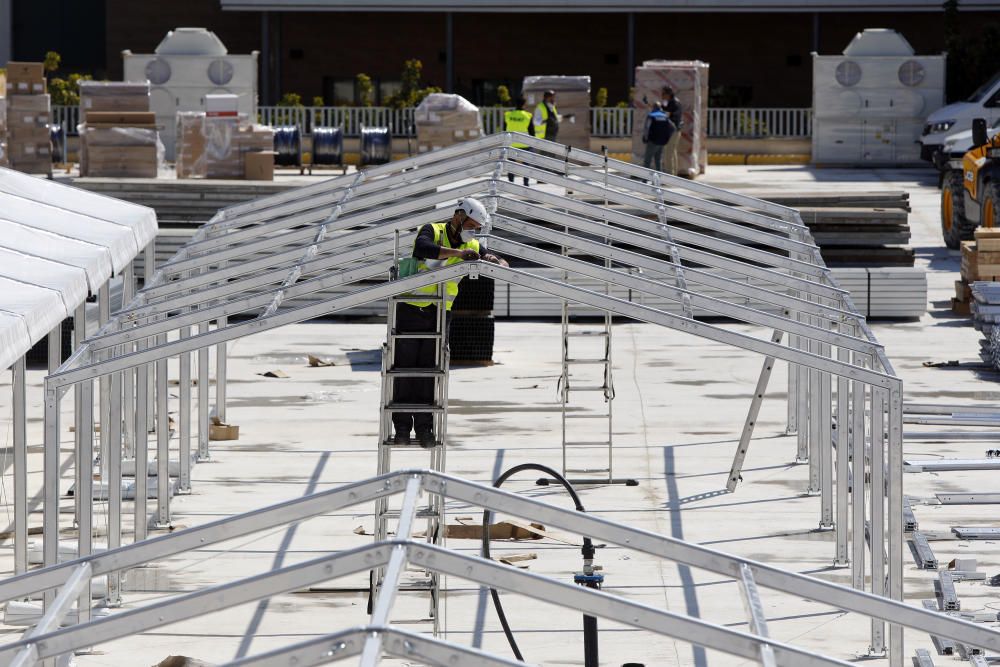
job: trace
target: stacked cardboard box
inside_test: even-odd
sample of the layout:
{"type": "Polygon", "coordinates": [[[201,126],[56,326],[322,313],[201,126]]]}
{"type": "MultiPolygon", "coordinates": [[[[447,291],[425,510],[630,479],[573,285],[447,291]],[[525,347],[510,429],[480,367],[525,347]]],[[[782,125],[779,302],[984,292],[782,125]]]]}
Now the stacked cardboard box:
{"type": "Polygon", "coordinates": [[[6,154],[11,168],[28,173],[51,174],[51,147],[49,129],[51,118],[51,97],[46,93],[47,87],[42,63],[8,62],[7,67],[6,86],[6,154]]]}
{"type": "Polygon", "coordinates": [[[415,110],[415,122],[417,133],[418,152],[426,152],[483,136],[482,118],[478,108],[463,97],[453,94],[433,93],[424,98],[415,110]]]}
{"type": "Polygon", "coordinates": [[[972,292],[972,283],[979,281],[987,281],[994,282],[1000,280],[1000,229],[988,228],[978,228],[975,233],[975,241],[963,241],[961,248],[961,280],[955,282],[956,297],[952,299],[952,310],[958,314],[967,315],[971,314],[972,292]]]}
{"type": "Polygon", "coordinates": [[[677,151],[677,175],[692,178],[704,173],[707,162],[707,113],[709,65],[700,61],[667,61],[655,60],[645,62],[636,69],[632,104],[633,108],[632,161],[638,164],[642,163],[644,148],[641,139],[646,118],[654,103],[662,100],[662,89],[666,86],[671,87],[683,110],[683,123],[677,151]]]}
{"type": "Polygon", "coordinates": [[[81,175],[101,177],[156,178],[162,147],[159,141],[154,113],[149,110],[149,83],[103,82],[81,82],[81,115],[84,122],[80,127],[81,149],[81,175]]]}
{"type": "Polygon", "coordinates": [[[536,106],[542,102],[543,94],[546,90],[552,90],[556,93],[555,104],[557,111],[562,118],[557,137],[557,142],[576,148],[590,150],[591,121],[590,116],[590,76],[528,76],[523,79],[522,93],[526,99],[528,111],[534,113],[536,106]]]}
{"type": "Polygon", "coordinates": [[[80,92],[80,104],[81,120],[86,120],[86,114],[90,112],[150,112],[150,90],[148,82],[138,83],[113,81],[109,82],[87,81],[82,81],[79,86],[80,92]]]}
{"type": "MultiPolygon", "coordinates": [[[[5,95],[5,85],[0,85],[0,163],[0,167],[8,167],[7,137],[6,114],[6,105],[7,101],[5,95]]],[[[0,75],[0,84],[6,83],[2,79],[2,75],[0,75]]]]}
{"type": "Polygon", "coordinates": [[[197,178],[242,179],[251,176],[257,180],[268,178],[267,162],[273,179],[273,128],[266,126],[250,124],[245,116],[209,116],[204,112],[177,112],[177,148],[176,159],[177,175],[178,179],[197,178]],[[252,153],[266,153],[267,157],[251,157],[248,164],[247,155],[252,153]]]}

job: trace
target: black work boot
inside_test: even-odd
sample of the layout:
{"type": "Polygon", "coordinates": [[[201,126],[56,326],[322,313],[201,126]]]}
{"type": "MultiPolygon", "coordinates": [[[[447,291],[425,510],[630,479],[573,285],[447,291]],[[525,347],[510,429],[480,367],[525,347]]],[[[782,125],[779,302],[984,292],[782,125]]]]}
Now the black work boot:
{"type": "Polygon", "coordinates": [[[419,443],[420,447],[429,449],[434,447],[436,445],[436,441],[433,432],[430,430],[417,431],[416,436],[419,443]]]}
{"type": "Polygon", "coordinates": [[[405,433],[401,431],[397,431],[394,436],[393,440],[393,444],[397,446],[408,446],[411,444],[411,440],[409,432],[405,433]]]}

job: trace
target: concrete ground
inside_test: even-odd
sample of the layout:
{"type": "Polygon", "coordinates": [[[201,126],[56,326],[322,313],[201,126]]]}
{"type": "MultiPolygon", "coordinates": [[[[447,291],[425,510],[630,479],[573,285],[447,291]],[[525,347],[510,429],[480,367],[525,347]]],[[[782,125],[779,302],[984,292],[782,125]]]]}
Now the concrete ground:
{"type": "MultiPolygon", "coordinates": [[[[651,325],[625,322],[614,326],[615,474],[638,479],[638,487],[598,486],[580,490],[588,512],[831,581],[849,583],[850,569],[833,569],[833,532],[818,532],[819,498],[805,496],[808,467],[794,464],[795,438],[784,435],[787,372],[779,362],[766,396],[739,488],[729,495],[724,486],[762,360],[756,356],[651,325]]],[[[376,354],[385,334],[384,323],[326,322],[297,325],[238,341],[231,346],[228,421],[241,426],[240,440],[212,443],[212,461],[193,468],[193,494],[174,498],[171,519],[179,529],[375,475],[380,377],[376,354]],[[309,368],[309,354],[333,358],[334,366],[309,368]],[[289,378],[265,378],[259,374],[278,368],[289,378]]],[[[938,230],[936,177],[927,170],[822,170],[776,167],[712,167],[705,181],[736,189],[907,189],[913,209],[910,221],[918,263],[928,270],[928,312],[918,321],[873,323],[873,328],[905,382],[906,400],[1000,404],[1000,374],[981,365],[977,331],[947,309],[960,260],[944,248],[938,230]],[[927,368],[923,361],[961,360],[958,368],[927,368]]],[[[487,483],[511,465],[532,461],[560,468],[560,328],[557,322],[497,322],[494,367],[456,368],[451,374],[448,473],[487,483]]],[[[76,661],[85,666],[152,665],[169,655],[186,655],[214,664],[366,621],[366,576],[358,575],[98,646],[76,661]]],[[[168,559],[129,577],[147,591],[126,593],[124,609],[371,542],[372,508],[360,506],[168,559]]],[[[746,631],[746,619],[735,584],[712,574],[611,546],[597,551],[609,592],[746,631]]],[[[814,602],[765,590],[761,593],[773,637],[848,661],[865,654],[871,637],[867,620],[814,602]]],[[[583,665],[579,613],[513,595],[502,595],[507,614],[527,662],[550,665],[583,665]]],[[[601,621],[601,663],[685,666],[750,664],[719,652],[601,621]]],[[[447,639],[511,656],[489,598],[478,586],[448,578],[444,623],[447,639]]],[[[575,537],[559,531],[544,540],[494,543],[494,553],[534,553],[528,570],[569,581],[581,565],[575,537]]],[[[995,473],[907,474],[905,494],[924,500],[939,492],[996,490],[995,473]]],[[[915,503],[921,529],[947,532],[952,524],[998,525],[991,507],[948,507],[915,503]]],[[[938,561],[974,556],[989,574],[1000,574],[1000,545],[990,542],[934,541],[938,561]]],[[[41,369],[29,373],[31,484],[37,492],[41,475],[41,369]]],[[[914,440],[905,444],[906,457],[982,457],[988,442],[932,443],[914,440]]],[[[0,395],[4,477],[0,517],[11,521],[9,374],[4,374],[0,395]]],[[[428,631],[426,596],[404,592],[392,617],[409,629],[428,631]]],[[[957,586],[964,610],[1000,608],[1000,590],[975,582],[957,586]]],[[[934,572],[918,570],[906,554],[906,599],[913,604],[934,596],[934,572]]],[[[534,485],[535,474],[525,474],[504,487],[568,507],[563,492],[534,485]]],[[[480,516],[474,509],[450,503],[447,521],[480,516]]],[[[909,632],[906,649],[933,648],[926,634],[909,632]]],[[[0,573],[13,571],[10,541],[0,549],[0,573]]],[[[0,625],[0,642],[14,641],[24,629],[0,625]]],[[[425,454],[395,459],[398,467],[426,465],[425,454]]],[[[449,547],[476,554],[476,540],[450,540],[449,547]]],[[[769,332],[751,327],[733,327],[765,338],[769,332]]],[[[63,450],[68,454],[73,437],[63,428],[63,450]]],[[[99,506],[98,528],[106,523],[105,507],[99,506]]]]}

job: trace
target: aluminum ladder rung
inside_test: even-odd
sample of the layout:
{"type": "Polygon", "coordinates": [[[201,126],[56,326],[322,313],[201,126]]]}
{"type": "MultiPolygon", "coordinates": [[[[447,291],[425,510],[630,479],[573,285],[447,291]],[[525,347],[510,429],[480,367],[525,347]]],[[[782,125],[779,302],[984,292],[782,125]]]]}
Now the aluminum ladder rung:
{"type": "Polygon", "coordinates": [[[427,302],[434,303],[439,303],[443,300],[440,296],[424,295],[405,294],[389,297],[389,301],[395,303],[405,303],[418,302],[423,303],[427,302]]]}
{"type": "MultiPolygon", "coordinates": [[[[424,507],[417,510],[416,514],[416,518],[439,518],[440,514],[437,510],[428,507],[424,507]]],[[[387,509],[379,514],[379,518],[384,519],[398,519],[400,515],[400,510],[396,509],[387,509]]]]}
{"type": "Polygon", "coordinates": [[[571,413],[564,416],[565,419],[607,419],[611,416],[607,414],[573,414],[571,413]]]}
{"type": "Polygon", "coordinates": [[[601,468],[568,468],[564,471],[568,474],[572,473],[583,474],[589,474],[602,473],[607,474],[611,471],[606,467],[601,468]]]}
{"type": "Polygon", "coordinates": [[[393,332],[392,337],[396,339],[440,339],[443,335],[438,332],[409,332],[403,333],[393,332]]]}
{"type": "Polygon", "coordinates": [[[568,358],[563,361],[569,364],[580,364],[603,365],[608,365],[609,360],[601,358],[568,358]]]}
{"type": "Polygon", "coordinates": [[[383,406],[383,408],[386,412],[395,413],[399,412],[410,413],[441,413],[445,411],[442,406],[422,404],[411,404],[391,403],[383,406]]]}
{"type": "Polygon", "coordinates": [[[416,378],[423,377],[442,377],[446,374],[444,370],[436,369],[412,368],[400,368],[386,371],[386,376],[397,377],[412,377],[416,378]]]}
{"type": "Polygon", "coordinates": [[[429,447],[422,446],[417,438],[410,438],[410,444],[397,444],[391,439],[382,442],[382,446],[394,449],[419,450],[431,451],[442,446],[443,443],[439,440],[435,440],[433,445],[429,447]]]}
{"type": "Polygon", "coordinates": [[[603,386],[589,385],[577,386],[573,386],[571,385],[564,388],[568,391],[582,391],[587,392],[606,391],[607,387],[603,386]]]}
{"type": "Polygon", "coordinates": [[[605,440],[603,441],[568,441],[564,444],[568,447],[590,447],[603,446],[605,447],[611,444],[611,441],[605,440]]]}
{"type": "Polygon", "coordinates": [[[600,330],[589,330],[587,331],[582,331],[568,332],[566,335],[569,337],[605,337],[609,335],[608,331],[600,330]]]}

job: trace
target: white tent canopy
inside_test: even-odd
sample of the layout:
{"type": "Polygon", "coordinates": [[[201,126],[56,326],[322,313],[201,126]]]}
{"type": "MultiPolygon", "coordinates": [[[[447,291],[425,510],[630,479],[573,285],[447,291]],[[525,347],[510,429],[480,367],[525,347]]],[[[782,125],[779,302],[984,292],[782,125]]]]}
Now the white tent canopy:
{"type": "Polygon", "coordinates": [[[85,301],[89,293],[95,293],[115,274],[120,273],[157,234],[156,214],[152,209],[127,203],[5,169],[0,169],[0,345],[0,369],[10,366],[85,301]]]}

